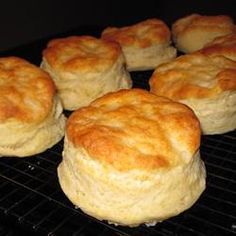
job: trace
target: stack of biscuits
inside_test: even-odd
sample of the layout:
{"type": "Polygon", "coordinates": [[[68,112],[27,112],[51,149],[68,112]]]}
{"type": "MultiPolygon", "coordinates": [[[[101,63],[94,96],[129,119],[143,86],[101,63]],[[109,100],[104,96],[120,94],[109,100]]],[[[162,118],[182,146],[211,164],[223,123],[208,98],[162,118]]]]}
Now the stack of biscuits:
{"type": "Polygon", "coordinates": [[[86,213],[100,220],[105,220],[113,224],[134,227],[141,224],[152,225],[179,214],[192,206],[198,199],[206,187],[206,173],[205,166],[200,156],[200,147],[201,135],[220,134],[235,130],[236,122],[236,28],[232,19],[228,16],[203,16],[196,13],[177,20],[170,29],[162,20],[154,18],[145,20],[132,25],[121,27],[108,27],[103,30],[100,38],[86,35],[54,39],[49,41],[43,52],[40,68],[21,58],[9,57],[0,59],[0,138],[0,156],[31,157],[52,147],[64,137],[63,159],[58,168],[58,175],[60,186],[72,203],[86,213]],[[149,81],[150,91],[132,88],[131,72],[154,70],[149,81]],[[67,122],[62,110],[71,110],[67,122]],[[183,55],[177,57],[177,51],[183,55]]]}

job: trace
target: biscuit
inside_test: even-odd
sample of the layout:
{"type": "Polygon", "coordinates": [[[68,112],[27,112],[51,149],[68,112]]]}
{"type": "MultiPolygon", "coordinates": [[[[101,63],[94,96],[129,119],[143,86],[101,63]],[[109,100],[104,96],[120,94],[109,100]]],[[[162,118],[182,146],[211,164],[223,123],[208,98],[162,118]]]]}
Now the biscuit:
{"type": "Polygon", "coordinates": [[[205,188],[205,167],[200,158],[199,150],[200,140],[200,129],[199,122],[191,109],[184,105],[152,94],[147,91],[139,89],[127,89],[107,94],[91,103],[88,107],[82,108],[72,113],[67,123],[63,154],[63,159],[58,168],[59,181],[62,189],[72,203],[88,214],[100,220],[104,220],[117,225],[127,225],[132,227],[144,223],[148,225],[153,225],[158,222],[180,213],[193,205],[205,188]]]}
{"type": "Polygon", "coordinates": [[[102,31],[102,38],[112,41],[118,42],[121,46],[126,59],[127,67],[128,71],[137,71],[148,70],[156,68],[161,63],[169,61],[176,57],[176,49],[171,46],[171,34],[169,29],[166,24],[162,21],[154,18],[143,21],[133,25],[119,28],[113,27],[108,27],[102,31]]]}
{"type": "Polygon", "coordinates": [[[60,141],[64,135],[65,122],[65,118],[62,112],[62,106],[60,100],[57,96],[55,86],[52,80],[48,74],[39,68],[20,58],[16,57],[6,57],[4,58],[0,58],[0,156],[12,156],[23,157],[33,155],[44,151],[60,141]]]}
{"type": "Polygon", "coordinates": [[[192,14],[185,17],[178,19],[172,26],[172,31],[173,39],[178,50],[185,53],[190,53],[199,50],[205,46],[205,45],[213,40],[217,37],[229,34],[235,32],[235,26],[231,17],[225,15],[211,16],[205,16],[197,14],[192,14]]]}
{"type": "Polygon", "coordinates": [[[149,81],[151,92],[160,96],[165,96],[171,99],[185,104],[192,108],[200,121],[203,134],[218,134],[227,132],[236,129],[236,62],[228,59],[222,56],[213,56],[209,57],[199,53],[194,53],[182,56],[181,56],[173,61],[165,64],[157,68],[154,72],[149,81]]]}
{"type": "Polygon", "coordinates": [[[226,57],[227,58],[236,61],[236,33],[232,33],[234,34],[230,34],[223,36],[218,37],[208,44],[202,49],[197,52],[200,52],[204,54],[204,55],[211,56],[217,56],[217,55],[226,57]]]}
{"type": "Polygon", "coordinates": [[[115,91],[124,88],[130,88],[132,84],[131,78],[125,67],[125,60],[120,46],[114,42],[110,42],[92,37],[93,36],[69,36],[71,37],[51,40],[48,44],[47,48],[43,51],[43,58],[41,67],[49,73],[55,82],[64,108],[68,110],[75,110],[81,107],[86,106],[92,101],[108,92],[115,91]]]}

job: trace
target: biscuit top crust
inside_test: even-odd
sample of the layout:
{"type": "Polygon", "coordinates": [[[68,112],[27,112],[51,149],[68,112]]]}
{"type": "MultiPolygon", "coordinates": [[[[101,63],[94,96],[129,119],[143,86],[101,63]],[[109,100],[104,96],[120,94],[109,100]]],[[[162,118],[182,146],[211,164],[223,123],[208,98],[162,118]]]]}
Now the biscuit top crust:
{"type": "Polygon", "coordinates": [[[110,27],[106,28],[102,33],[102,38],[117,42],[122,46],[132,46],[142,48],[150,47],[150,46],[158,44],[167,43],[167,45],[170,41],[171,34],[169,29],[167,25],[162,21],[158,19],[149,19],[136,24],[135,24],[131,26],[121,27],[123,28],[110,27]]]}
{"type": "Polygon", "coordinates": [[[46,49],[43,52],[43,57],[52,68],[58,72],[83,73],[89,72],[94,73],[104,71],[112,66],[116,61],[122,52],[119,44],[114,42],[110,42],[90,36],[71,36],[66,38],[54,39],[49,42],[46,49]]]}
{"type": "Polygon", "coordinates": [[[235,60],[236,60],[236,33],[232,33],[227,35],[218,37],[216,38],[211,42],[207,44],[204,48],[200,50],[200,52],[206,55],[222,55],[230,59],[235,60]]]}
{"type": "Polygon", "coordinates": [[[221,32],[226,32],[230,33],[236,30],[235,27],[234,23],[231,17],[225,15],[209,16],[205,16],[197,14],[191,14],[191,15],[178,19],[172,26],[172,30],[173,34],[177,36],[180,34],[184,34],[187,32],[189,32],[197,30],[201,30],[207,32],[213,32],[217,31],[221,32]]]}
{"type": "Polygon", "coordinates": [[[198,150],[200,142],[200,129],[198,120],[192,111],[186,106],[182,104],[174,102],[166,98],[160,97],[140,89],[129,89],[116,92],[110,93],[94,101],[87,107],[82,108],[72,113],[68,121],[66,129],[67,138],[74,147],[85,149],[91,158],[95,159],[106,165],[112,166],[119,171],[126,171],[134,169],[151,170],[162,170],[166,169],[189,162],[193,157],[194,153],[198,150]]]}
{"type": "Polygon", "coordinates": [[[211,57],[205,56],[199,53],[193,53],[195,54],[181,56],[169,63],[166,63],[156,68],[154,72],[149,81],[151,92],[161,96],[165,96],[171,99],[175,100],[179,100],[191,98],[208,98],[216,96],[221,93],[225,91],[236,91],[236,62],[228,59],[222,56],[213,56],[211,57]]]}
{"type": "Polygon", "coordinates": [[[0,58],[0,121],[1,123],[12,120],[16,120],[28,123],[34,123],[41,122],[49,113],[52,107],[53,103],[53,98],[56,92],[54,83],[48,74],[39,68],[31,64],[25,60],[17,57],[7,57],[3,58],[0,58]]]}

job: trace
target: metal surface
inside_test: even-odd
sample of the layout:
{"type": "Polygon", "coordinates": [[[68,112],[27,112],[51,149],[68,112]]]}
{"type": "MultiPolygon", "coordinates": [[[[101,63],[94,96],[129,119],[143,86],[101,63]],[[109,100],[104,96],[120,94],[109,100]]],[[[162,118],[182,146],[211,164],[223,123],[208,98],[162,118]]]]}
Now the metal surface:
{"type": "MultiPolygon", "coordinates": [[[[118,227],[94,219],[86,215],[72,205],[62,191],[59,185],[57,177],[57,167],[61,160],[61,154],[63,147],[63,140],[52,148],[43,153],[27,158],[19,159],[21,158],[7,157],[0,158],[0,220],[10,221],[20,228],[29,231],[31,235],[35,234],[42,235],[123,235],[133,235],[137,236],[160,235],[164,236],[173,235],[185,236],[186,235],[212,235],[216,236],[231,235],[236,235],[236,136],[236,131],[222,135],[202,136],[201,152],[202,158],[205,161],[207,170],[207,188],[195,205],[185,212],[177,216],[158,224],[154,227],[141,226],[136,228],[118,227]]],[[[147,81],[152,72],[136,72],[131,74],[134,82],[134,87],[148,88],[147,81]]]]}

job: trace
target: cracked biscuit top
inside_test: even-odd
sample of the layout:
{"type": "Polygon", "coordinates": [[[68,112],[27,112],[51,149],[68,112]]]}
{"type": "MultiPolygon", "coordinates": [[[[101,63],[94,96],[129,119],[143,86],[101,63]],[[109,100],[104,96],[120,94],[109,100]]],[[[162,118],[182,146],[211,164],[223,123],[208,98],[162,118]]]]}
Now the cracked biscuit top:
{"type": "Polygon", "coordinates": [[[91,103],[88,107],[82,108],[74,112],[69,118],[66,130],[68,140],[74,147],[84,151],[92,158],[97,160],[105,165],[110,165],[121,171],[125,171],[133,169],[160,170],[158,169],[167,170],[172,167],[189,162],[197,151],[200,144],[200,130],[198,121],[191,109],[184,105],[170,100],[166,98],[157,96],[141,89],[129,89],[107,94],[91,103]]]}
{"type": "Polygon", "coordinates": [[[153,18],[154,19],[149,19],[130,26],[123,27],[119,28],[115,27],[107,27],[102,33],[102,38],[118,42],[120,45],[125,46],[132,46],[140,48],[144,48],[149,47],[153,45],[160,44],[169,44],[171,36],[170,30],[169,29],[167,25],[161,20],[153,18]]]}
{"type": "Polygon", "coordinates": [[[211,98],[217,96],[225,91],[236,91],[236,62],[228,59],[222,56],[206,56],[199,53],[193,53],[195,54],[181,56],[171,62],[159,66],[154,72],[149,81],[150,87],[152,92],[160,96],[165,96],[174,100],[181,100],[195,98],[199,99],[204,98],[211,98]]]}
{"type": "MultiPolygon", "coordinates": [[[[121,49],[119,45],[114,42],[110,42],[90,36],[69,36],[71,37],[64,38],[54,39],[49,42],[46,49],[43,52],[43,56],[46,61],[55,71],[59,72],[64,73],[68,72],[72,74],[75,73],[85,73],[89,72],[93,73],[106,71],[108,69],[115,63],[121,54],[121,49]]],[[[62,76],[61,78],[67,78],[62,76]]]]}
{"type": "Polygon", "coordinates": [[[34,123],[41,122],[50,112],[53,105],[53,99],[56,93],[55,86],[50,76],[45,72],[36,66],[30,63],[23,59],[16,57],[7,57],[3,58],[0,58],[0,122],[4,122],[11,119],[17,120],[30,123],[34,123]]]}

